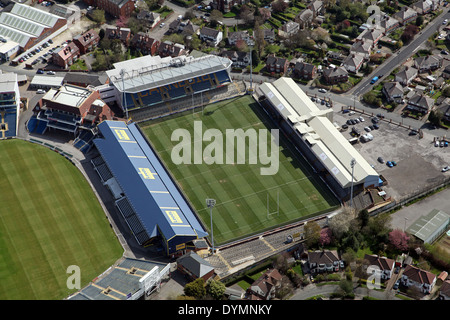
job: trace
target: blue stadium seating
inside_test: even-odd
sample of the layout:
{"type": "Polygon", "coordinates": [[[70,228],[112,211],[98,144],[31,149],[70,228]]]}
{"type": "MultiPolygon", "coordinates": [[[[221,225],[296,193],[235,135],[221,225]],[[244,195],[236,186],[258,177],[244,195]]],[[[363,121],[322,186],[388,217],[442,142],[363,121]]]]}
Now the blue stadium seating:
{"type": "Polygon", "coordinates": [[[1,120],[2,122],[7,123],[7,130],[4,131],[4,137],[15,137],[16,135],[16,131],[17,123],[16,125],[17,118],[17,114],[15,109],[6,109],[2,111],[1,120]]]}
{"type": "Polygon", "coordinates": [[[195,94],[196,93],[203,92],[214,88],[222,84],[230,81],[228,74],[225,70],[216,73],[194,78],[190,81],[183,81],[178,84],[170,84],[151,91],[145,90],[139,93],[133,94],[126,94],[126,101],[128,109],[132,109],[136,108],[145,107],[160,103],[164,101],[190,96],[192,91],[186,87],[188,83],[195,94]]]}

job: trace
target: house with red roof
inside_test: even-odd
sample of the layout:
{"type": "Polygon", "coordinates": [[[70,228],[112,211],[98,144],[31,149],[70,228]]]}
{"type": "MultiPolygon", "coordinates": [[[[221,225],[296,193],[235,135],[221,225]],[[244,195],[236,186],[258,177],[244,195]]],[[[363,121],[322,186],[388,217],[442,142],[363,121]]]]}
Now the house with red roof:
{"type": "Polygon", "coordinates": [[[432,273],[418,268],[411,265],[408,265],[405,269],[402,275],[401,280],[402,284],[407,287],[416,286],[422,293],[429,294],[433,288],[436,283],[437,277],[432,273]]]}

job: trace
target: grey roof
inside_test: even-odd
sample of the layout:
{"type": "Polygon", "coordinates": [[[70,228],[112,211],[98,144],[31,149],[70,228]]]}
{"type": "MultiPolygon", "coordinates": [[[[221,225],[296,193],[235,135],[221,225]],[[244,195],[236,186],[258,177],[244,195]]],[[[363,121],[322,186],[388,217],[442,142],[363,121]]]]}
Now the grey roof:
{"type": "Polygon", "coordinates": [[[178,258],[177,263],[181,265],[186,269],[188,270],[197,277],[199,278],[205,275],[211,271],[212,270],[214,270],[214,267],[208,262],[199,256],[199,255],[192,251],[191,251],[182,256],[183,257],[178,258]]]}
{"type": "Polygon", "coordinates": [[[403,95],[403,86],[398,82],[386,82],[383,87],[390,97],[399,95],[403,95]]]}
{"type": "Polygon", "coordinates": [[[328,68],[323,71],[324,75],[330,78],[337,77],[341,76],[348,75],[348,74],[347,70],[343,67],[336,67],[334,68],[328,68]]]}
{"type": "Polygon", "coordinates": [[[410,233],[420,239],[426,242],[441,228],[449,224],[450,219],[450,215],[440,210],[434,209],[426,215],[416,220],[407,230],[410,233]]]}
{"type": "Polygon", "coordinates": [[[426,95],[417,93],[409,99],[408,103],[413,105],[422,107],[428,109],[429,111],[434,104],[434,99],[431,98],[426,95]]]}
{"type": "Polygon", "coordinates": [[[323,250],[325,251],[308,251],[308,259],[309,263],[324,264],[329,264],[334,262],[335,261],[339,261],[339,258],[336,250],[327,251],[323,250]]]}
{"type": "Polygon", "coordinates": [[[167,60],[158,65],[144,69],[131,69],[126,65],[133,64],[134,59],[122,62],[121,69],[113,69],[106,72],[111,81],[121,92],[125,91],[131,93],[139,92],[143,90],[159,87],[168,84],[193,78],[199,76],[227,69],[233,64],[228,58],[221,57],[214,55],[208,55],[197,58],[182,56],[167,60]],[[123,80],[119,73],[122,69],[126,70],[123,80]]]}

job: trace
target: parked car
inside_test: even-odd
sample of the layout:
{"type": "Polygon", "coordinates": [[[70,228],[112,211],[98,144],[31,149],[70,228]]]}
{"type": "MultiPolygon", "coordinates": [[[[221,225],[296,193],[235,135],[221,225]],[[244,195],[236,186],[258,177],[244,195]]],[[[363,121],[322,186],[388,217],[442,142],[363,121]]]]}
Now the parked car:
{"type": "Polygon", "coordinates": [[[45,94],[46,92],[46,91],[42,89],[39,89],[35,92],[38,94],[45,94]]]}
{"type": "Polygon", "coordinates": [[[382,157],[378,157],[377,161],[378,159],[378,162],[383,163],[384,163],[384,159],[382,157]]]}
{"type": "Polygon", "coordinates": [[[446,172],[450,170],[450,166],[445,166],[442,170],[442,172],[446,172]]]}
{"type": "Polygon", "coordinates": [[[395,274],[398,274],[400,270],[400,268],[401,267],[397,266],[394,271],[395,274]]]}
{"type": "Polygon", "coordinates": [[[376,123],[372,125],[374,126],[373,127],[377,130],[379,129],[379,125],[376,123]]]}
{"type": "Polygon", "coordinates": [[[365,131],[370,132],[371,130],[367,125],[364,129],[365,131]]]}
{"type": "Polygon", "coordinates": [[[57,73],[53,71],[48,71],[47,74],[50,75],[54,75],[57,73]]]}
{"type": "Polygon", "coordinates": [[[376,117],[374,117],[370,120],[374,123],[378,123],[379,121],[380,120],[376,117]]]}
{"type": "Polygon", "coordinates": [[[342,112],[343,114],[348,113],[351,111],[349,109],[346,109],[342,110],[342,112]]]}
{"type": "Polygon", "coordinates": [[[392,165],[395,166],[398,164],[394,161],[391,161],[392,165]]]}
{"type": "Polygon", "coordinates": [[[322,93],[326,93],[328,91],[326,89],[322,88],[321,87],[318,91],[322,93]]]}
{"type": "Polygon", "coordinates": [[[387,161],[386,164],[388,167],[392,168],[393,166],[392,162],[391,161],[387,161]]]}
{"type": "Polygon", "coordinates": [[[355,113],[354,111],[350,111],[349,114],[350,115],[356,114],[355,113]]]}
{"type": "Polygon", "coordinates": [[[37,72],[37,74],[44,74],[44,71],[42,69],[38,69],[37,72]]]}
{"type": "Polygon", "coordinates": [[[347,124],[343,124],[342,127],[342,129],[346,130],[347,128],[348,130],[348,125],[347,124]]]}
{"type": "Polygon", "coordinates": [[[361,115],[358,119],[361,121],[359,122],[364,122],[365,120],[361,115]]]}
{"type": "Polygon", "coordinates": [[[439,141],[435,141],[435,144],[434,142],[435,147],[439,147],[439,141]]]}
{"type": "Polygon", "coordinates": [[[410,136],[416,135],[419,133],[415,130],[411,130],[409,133],[410,136]]]}
{"type": "Polygon", "coordinates": [[[396,290],[398,289],[400,284],[400,280],[397,280],[393,286],[393,289],[396,290]]]}

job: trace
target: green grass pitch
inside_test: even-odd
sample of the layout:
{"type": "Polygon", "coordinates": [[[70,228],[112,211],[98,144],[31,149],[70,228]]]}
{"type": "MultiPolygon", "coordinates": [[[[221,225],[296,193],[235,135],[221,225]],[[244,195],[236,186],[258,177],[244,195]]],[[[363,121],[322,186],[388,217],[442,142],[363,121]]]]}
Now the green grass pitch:
{"type": "Polygon", "coordinates": [[[66,271],[71,264],[80,267],[81,288],[104,271],[123,255],[123,250],[110,226],[98,201],[87,181],[79,170],[62,156],[42,146],[19,140],[0,141],[0,285],[0,299],[31,300],[49,300],[62,299],[77,290],[67,288],[67,278],[73,274],[66,271]]]}
{"type": "MultiPolygon", "coordinates": [[[[193,137],[194,120],[202,120],[203,131],[209,128],[219,129],[225,136],[225,129],[249,128],[270,130],[274,128],[269,120],[252,97],[247,95],[242,97],[206,106],[203,112],[191,113],[187,112],[180,116],[176,115],[156,121],[141,124],[141,128],[189,200],[208,229],[210,225],[210,213],[205,204],[205,198],[214,198],[217,202],[213,210],[214,243],[221,244],[307,217],[313,216],[335,208],[340,203],[319,178],[315,176],[308,164],[298,155],[291,152],[292,148],[280,132],[279,169],[277,174],[264,176],[260,175],[260,165],[244,164],[187,164],[175,165],[171,159],[172,148],[180,142],[171,140],[171,133],[178,128],[188,129],[193,137]],[[279,209],[277,212],[277,192],[279,196],[279,209]],[[268,205],[267,196],[269,196],[269,215],[267,209],[268,205]]],[[[210,143],[203,141],[203,148],[210,143]]]]}

